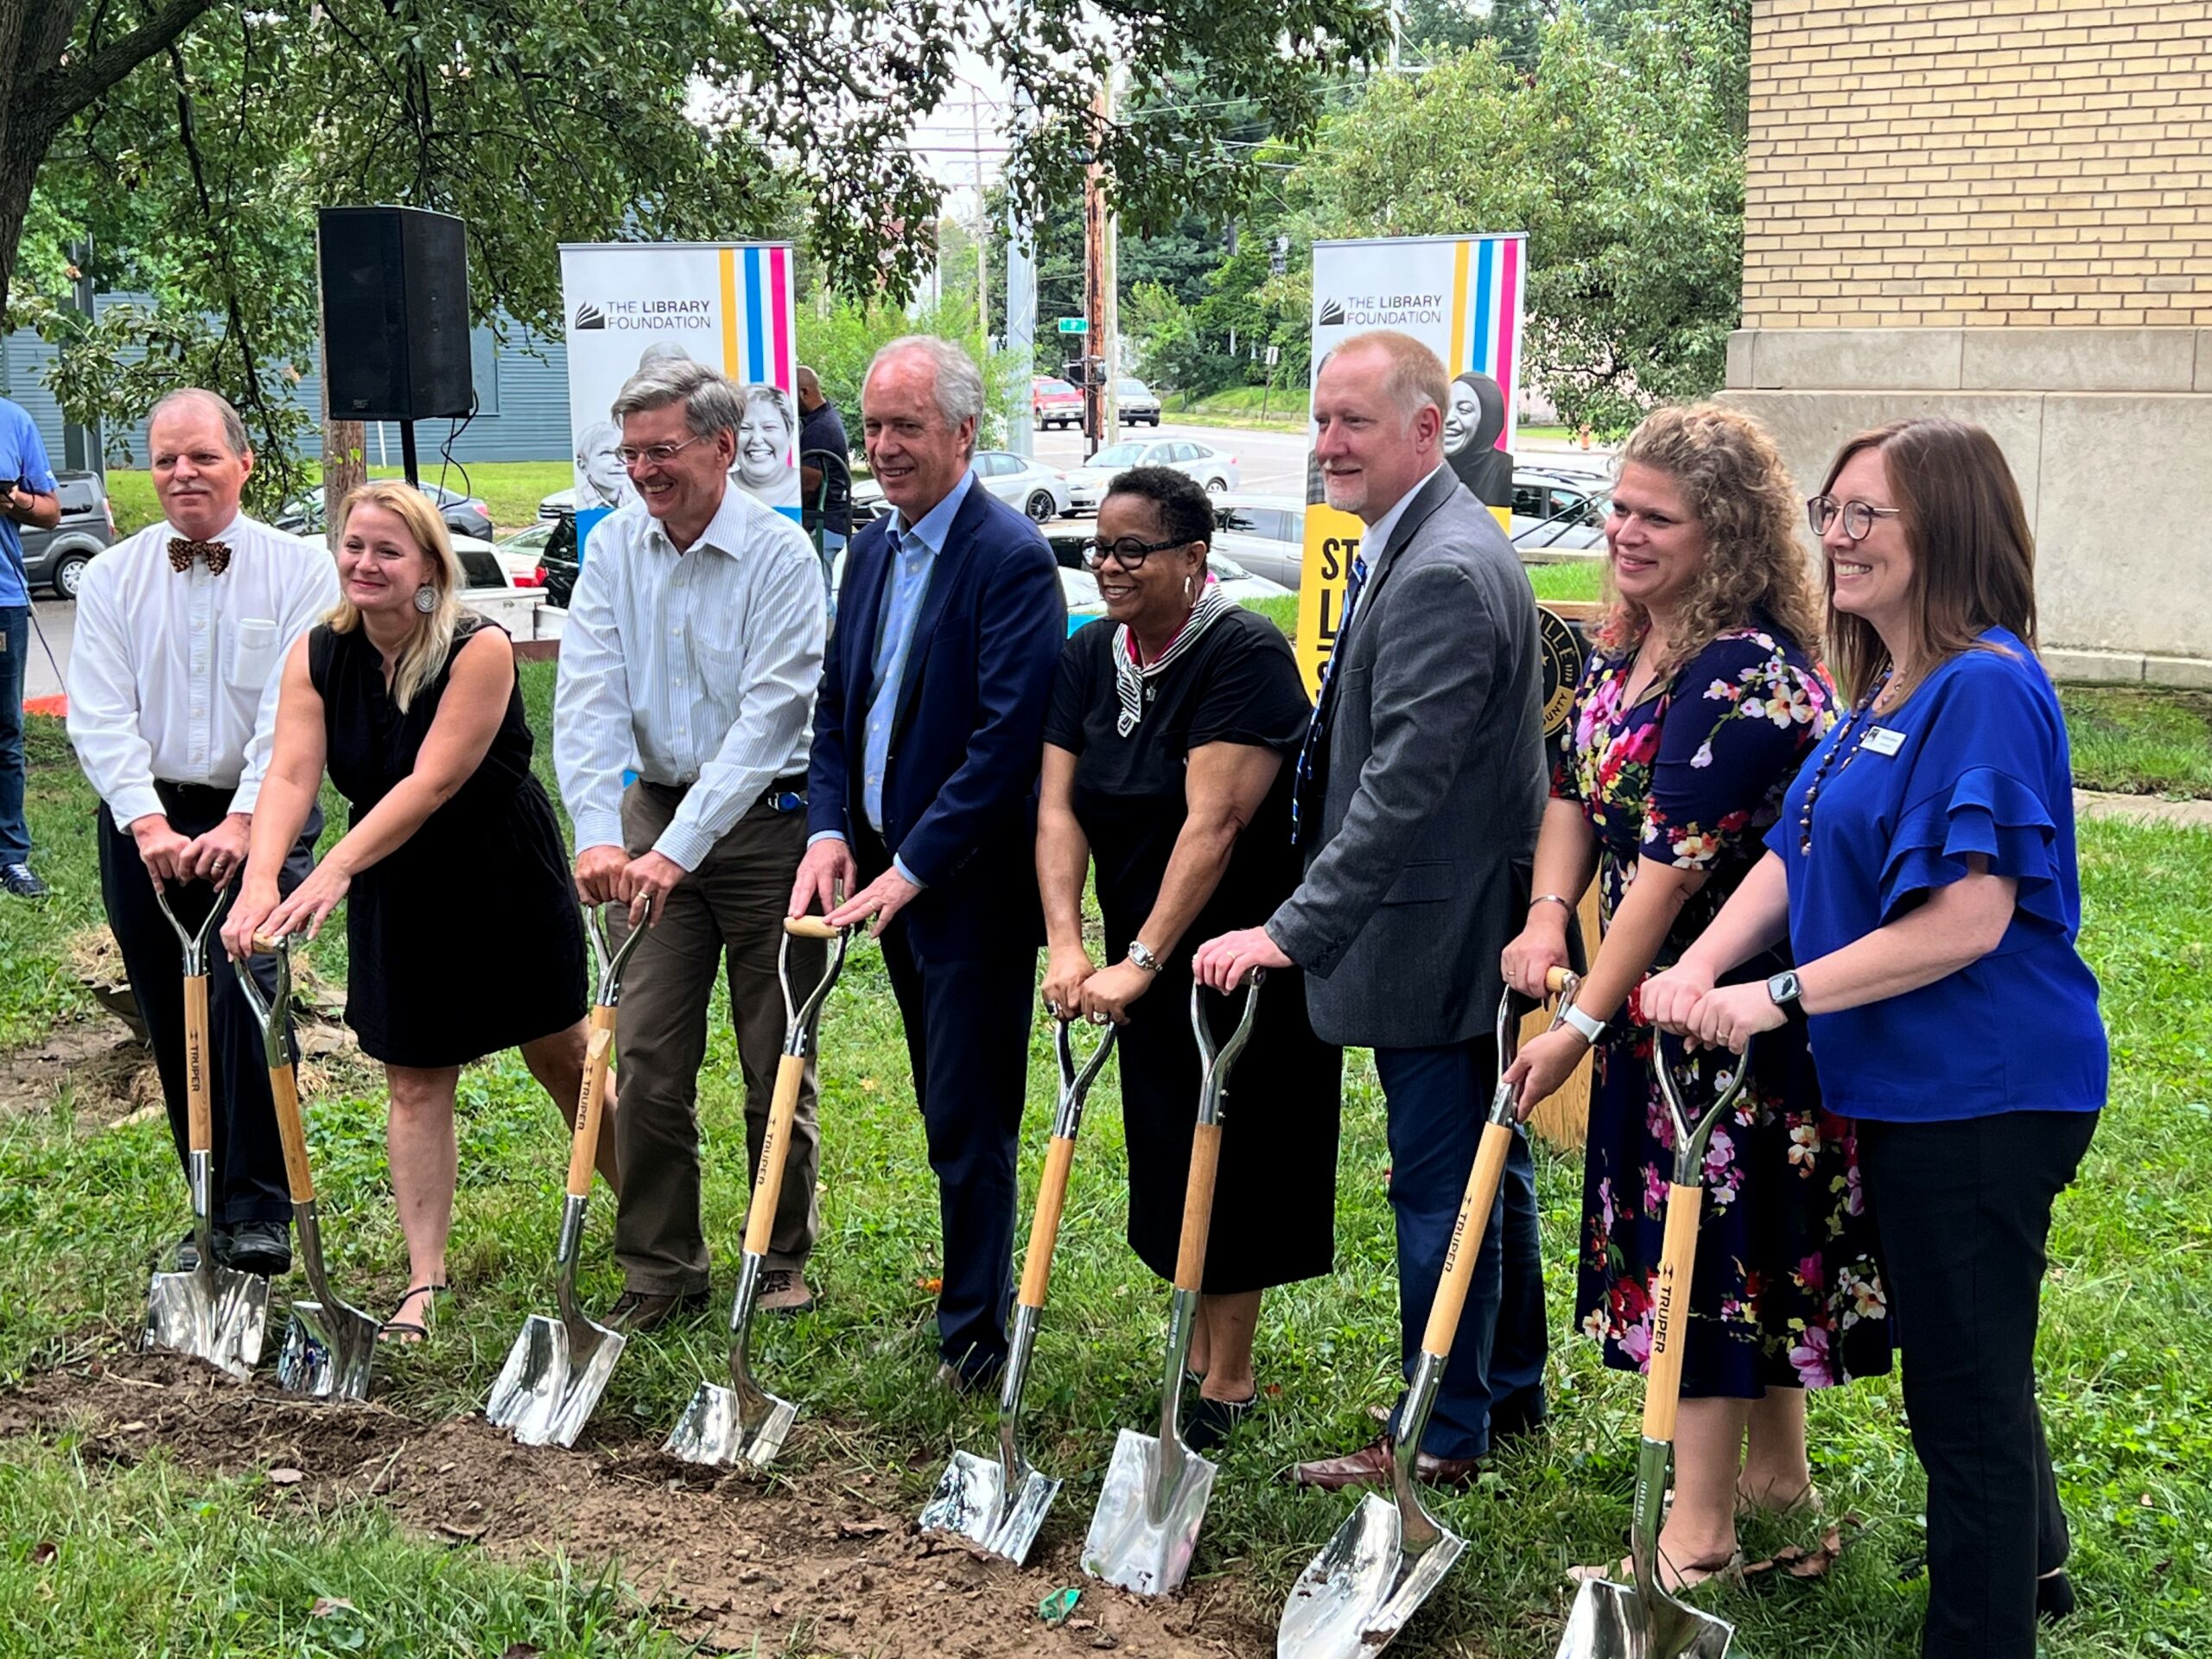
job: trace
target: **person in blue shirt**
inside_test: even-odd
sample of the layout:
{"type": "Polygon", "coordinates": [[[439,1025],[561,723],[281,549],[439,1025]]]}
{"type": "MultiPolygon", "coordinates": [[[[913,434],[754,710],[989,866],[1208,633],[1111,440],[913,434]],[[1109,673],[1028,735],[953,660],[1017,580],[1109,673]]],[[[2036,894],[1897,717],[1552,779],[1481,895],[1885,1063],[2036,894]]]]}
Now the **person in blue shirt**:
{"type": "Polygon", "coordinates": [[[2075,950],[2081,913],[2067,735],[2054,689],[2037,660],[2032,541],[2018,490],[1995,441],[1978,426],[1918,418],[1862,434],[1846,443],[1808,510],[1826,558],[1832,666],[1850,709],[1796,776],[1761,862],[1673,971],[1647,982],[1643,1006],[1652,1020],[1704,1043],[1740,1051],[1754,1034],[1803,1018],[1829,1108],[1856,1119],[1863,1185],[1879,1240],[1914,1445],[1928,1477],[1929,1604],[1921,1649],[1926,1659],[2032,1659],[2038,1618],[2070,1611],[2067,1535],[2034,1394],[2033,1354],[2051,1207],[2085,1155],[2107,1095],[2108,1054],[2094,978],[2075,950]],[[1718,976],[1786,933],[1798,966],[1766,982],[1714,988],[1718,976]]]}
{"type": "Polygon", "coordinates": [[[26,772],[22,717],[22,696],[30,633],[30,598],[21,537],[21,526],[50,530],[59,525],[60,516],[56,482],[41,435],[28,412],[14,402],[0,397],[0,889],[20,899],[41,899],[48,890],[29,865],[31,848],[25,813],[26,772]]]}

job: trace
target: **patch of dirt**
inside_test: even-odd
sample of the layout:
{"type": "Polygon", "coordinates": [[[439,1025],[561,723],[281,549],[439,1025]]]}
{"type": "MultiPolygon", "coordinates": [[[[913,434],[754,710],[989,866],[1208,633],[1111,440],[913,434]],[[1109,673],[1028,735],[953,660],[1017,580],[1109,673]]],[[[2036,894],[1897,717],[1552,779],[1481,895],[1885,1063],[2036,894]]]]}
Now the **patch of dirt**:
{"type": "Polygon", "coordinates": [[[1073,1536],[1043,1544],[1023,1570],[919,1535],[890,1477],[858,1466],[797,1471],[772,1481],[686,1465],[640,1440],[572,1451],[522,1448],[477,1417],[420,1424],[377,1406],[321,1404],[231,1380],[197,1362],[165,1355],[132,1355],[40,1376],[0,1399],[0,1438],[76,1428],[86,1455],[130,1465],[159,1446],[191,1468],[231,1474],[266,1472],[269,1508],[380,1500],[412,1528],[440,1541],[528,1562],[551,1550],[590,1565],[619,1558],[624,1577],[674,1632],[708,1649],[919,1659],[1062,1659],[1106,1649],[1150,1659],[1208,1659],[1272,1652],[1273,1634],[1255,1623],[1231,1586],[1207,1585],[1166,1603],[1150,1604],[1083,1577],[1073,1536]],[[1046,1626],[1037,1611],[1041,1599],[1071,1585],[1082,1597],[1064,1626],[1046,1626]]]}
{"type": "Polygon", "coordinates": [[[152,1053],[111,1020],[71,1022],[54,1028],[43,1041],[0,1055],[0,1114],[22,1115],[48,1111],[65,1088],[71,1089],[79,1124],[96,1132],[143,1109],[161,1110],[162,1096],[152,1053]]]}

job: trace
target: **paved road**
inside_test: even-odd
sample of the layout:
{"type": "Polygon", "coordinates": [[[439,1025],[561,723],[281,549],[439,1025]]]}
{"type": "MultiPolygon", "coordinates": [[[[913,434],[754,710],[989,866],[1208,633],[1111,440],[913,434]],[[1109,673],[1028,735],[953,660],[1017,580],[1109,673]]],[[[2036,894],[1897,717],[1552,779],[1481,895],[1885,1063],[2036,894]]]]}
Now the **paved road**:
{"type": "Polygon", "coordinates": [[[35,628],[29,641],[24,694],[27,703],[39,698],[60,696],[63,689],[54,663],[65,671],[69,660],[69,648],[73,629],[74,606],[68,601],[48,598],[34,601],[35,628]],[[50,648],[54,662],[49,662],[48,652],[50,648]],[[46,646],[40,645],[42,633],[46,646]]]}

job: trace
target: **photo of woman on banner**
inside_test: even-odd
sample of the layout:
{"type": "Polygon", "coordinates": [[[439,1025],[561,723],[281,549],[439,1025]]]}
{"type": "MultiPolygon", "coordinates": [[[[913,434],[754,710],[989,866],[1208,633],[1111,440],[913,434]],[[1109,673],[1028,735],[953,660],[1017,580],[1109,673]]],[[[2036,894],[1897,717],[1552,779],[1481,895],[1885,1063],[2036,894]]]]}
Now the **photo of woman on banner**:
{"type": "Polygon", "coordinates": [[[735,465],[732,470],[733,481],[755,499],[770,506],[797,506],[800,500],[798,474],[792,463],[792,448],[798,425],[791,396],[773,385],[760,383],[744,386],[745,410],[739,428],[735,465]]]}
{"type": "Polygon", "coordinates": [[[1492,377],[1470,370],[1456,376],[1451,384],[1451,403],[1445,413],[1442,448],[1456,475],[1479,500],[1492,507],[1511,507],[1514,460],[1510,451],[1497,447],[1506,426],[1505,395],[1492,377]]]}

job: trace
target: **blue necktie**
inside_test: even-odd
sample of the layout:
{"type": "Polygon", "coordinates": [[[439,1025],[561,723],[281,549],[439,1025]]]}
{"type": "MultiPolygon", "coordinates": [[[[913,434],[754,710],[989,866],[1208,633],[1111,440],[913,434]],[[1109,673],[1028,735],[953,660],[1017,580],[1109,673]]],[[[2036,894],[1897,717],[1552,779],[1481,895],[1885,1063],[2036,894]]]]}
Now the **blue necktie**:
{"type": "Polygon", "coordinates": [[[1363,554],[1355,556],[1344,594],[1344,612],[1331,654],[1323,668],[1319,692],[1297,761],[1297,783],[1292,799],[1292,839],[1295,845],[1302,842],[1300,803],[1313,779],[1314,766],[1325,734],[1328,690],[1331,675],[1344,648],[1368,570],[1363,554]]]}

